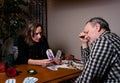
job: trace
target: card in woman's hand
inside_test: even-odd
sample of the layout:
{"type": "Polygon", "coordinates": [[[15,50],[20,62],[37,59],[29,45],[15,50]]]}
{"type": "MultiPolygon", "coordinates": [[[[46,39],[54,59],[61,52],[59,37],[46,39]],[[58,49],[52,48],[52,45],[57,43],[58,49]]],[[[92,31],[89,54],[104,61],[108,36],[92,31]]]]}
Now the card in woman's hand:
{"type": "Polygon", "coordinates": [[[54,57],[54,55],[51,49],[48,49],[46,52],[47,55],[49,59],[53,59],[54,57]]]}
{"type": "Polygon", "coordinates": [[[56,54],[56,58],[60,58],[62,53],[61,49],[60,51],[59,49],[56,54]]]}

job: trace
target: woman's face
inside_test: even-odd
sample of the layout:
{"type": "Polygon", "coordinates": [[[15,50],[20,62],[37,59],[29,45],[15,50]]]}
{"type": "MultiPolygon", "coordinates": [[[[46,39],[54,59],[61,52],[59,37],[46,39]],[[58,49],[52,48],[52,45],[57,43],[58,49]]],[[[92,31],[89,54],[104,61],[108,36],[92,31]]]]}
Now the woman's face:
{"type": "Polygon", "coordinates": [[[34,36],[32,38],[34,42],[39,42],[42,36],[42,29],[39,25],[39,27],[37,27],[35,33],[34,31],[34,36]]]}

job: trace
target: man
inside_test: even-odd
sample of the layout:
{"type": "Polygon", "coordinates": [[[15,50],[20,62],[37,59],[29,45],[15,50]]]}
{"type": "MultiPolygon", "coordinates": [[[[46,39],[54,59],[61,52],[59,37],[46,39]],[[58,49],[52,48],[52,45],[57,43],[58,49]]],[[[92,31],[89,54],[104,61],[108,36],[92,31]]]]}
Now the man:
{"type": "Polygon", "coordinates": [[[120,37],[114,33],[111,32],[109,28],[109,24],[102,18],[98,17],[95,17],[91,19],[86,23],[84,30],[80,34],[80,38],[82,45],[81,51],[82,53],[82,57],[84,57],[85,67],[81,75],[77,78],[75,82],[78,83],[120,83],[120,37]],[[91,45],[91,48],[88,47],[91,45]],[[87,44],[90,43],[90,45],[87,44]]]}

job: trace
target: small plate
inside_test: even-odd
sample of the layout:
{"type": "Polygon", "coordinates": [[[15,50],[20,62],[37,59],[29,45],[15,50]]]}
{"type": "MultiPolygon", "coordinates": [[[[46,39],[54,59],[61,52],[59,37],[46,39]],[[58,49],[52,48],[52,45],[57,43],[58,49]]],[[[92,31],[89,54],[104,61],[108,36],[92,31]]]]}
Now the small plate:
{"type": "Polygon", "coordinates": [[[31,69],[27,71],[29,75],[33,75],[38,73],[37,72],[35,69],[31,69]]]}

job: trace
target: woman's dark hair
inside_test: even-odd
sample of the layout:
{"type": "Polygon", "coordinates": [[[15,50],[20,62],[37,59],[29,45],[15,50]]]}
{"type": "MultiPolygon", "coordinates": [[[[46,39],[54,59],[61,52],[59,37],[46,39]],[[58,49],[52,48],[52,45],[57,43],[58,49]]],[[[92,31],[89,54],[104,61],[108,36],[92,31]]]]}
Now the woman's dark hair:
{"type": "Polygon", "coordinates": [[[40,23],[32,22],[30,24],[29,22],[25,30],[25,40],[28,45],[33,45],[34,43],[33,39],[31,38],[34,37],[35,32],[38,27],[41,27],[42,31],[43,31],[42,25],[40,23]]]}
{"type": "Polygon", "coordinates": [[[100,17],[95,17],[93,18],[92,18],[86,23],[90,22],[94,25],[97,23],[101,25],[99,26],[107,31],[110,31],[109,24],[108,25],[107,21],[100,17]]]}

